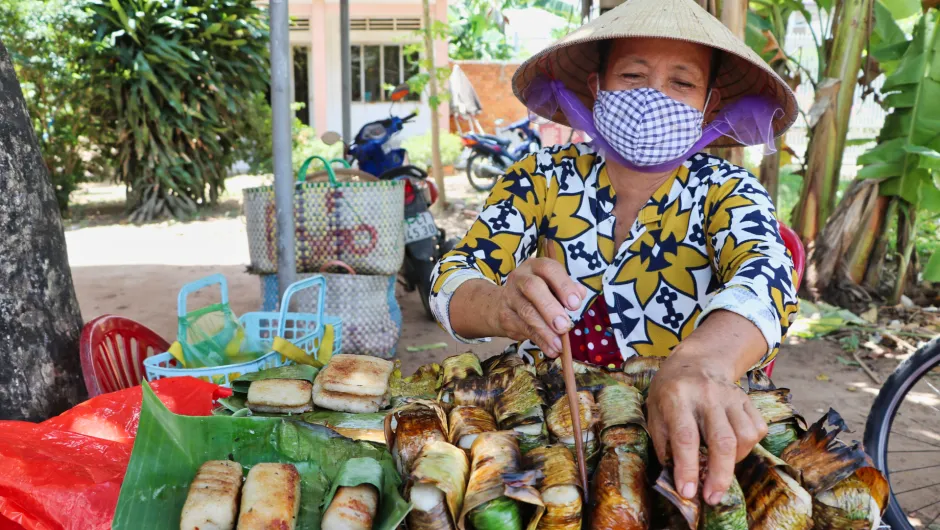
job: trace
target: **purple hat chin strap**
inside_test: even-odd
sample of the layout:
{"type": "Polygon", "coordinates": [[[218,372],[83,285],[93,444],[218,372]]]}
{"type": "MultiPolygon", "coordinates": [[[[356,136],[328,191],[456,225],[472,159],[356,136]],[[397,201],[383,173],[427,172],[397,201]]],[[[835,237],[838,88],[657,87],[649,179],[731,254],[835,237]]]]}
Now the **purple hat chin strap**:
{"type": "Polygon", "coordinates": [[[692,156],[722,136],[728,136],[743,145],[766,145],[765,153],[775,152],[773,120],[783,110],[771,99],[755,95],[743,97],[728,105],[719,112],[718,116],[704,127],[701,138],[684,154],[672,161],[649,166],[638,166],[625,159],[610,145],[596,129],[592,111],[585,107],[582,101],[560,81],[538,77],[526,90],[526,102],[529,109],[544,116],[553,116],[560,108],[572,128],[586,132],[592,139],[592,144],[604,157],[632,170],[644,172],[668,172],[676,169],[692,156]]]}

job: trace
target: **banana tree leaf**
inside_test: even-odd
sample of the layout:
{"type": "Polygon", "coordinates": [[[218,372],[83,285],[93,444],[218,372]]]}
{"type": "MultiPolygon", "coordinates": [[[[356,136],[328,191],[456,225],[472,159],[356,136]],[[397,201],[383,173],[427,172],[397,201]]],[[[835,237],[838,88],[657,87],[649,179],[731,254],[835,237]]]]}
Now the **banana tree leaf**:
{"type": "Polygon", "coordinates": [[[933,282],[940,282],[940,252],[934,252],[930,257],[923,271],[923,278],[928,281],[933,282]]]}
{"type": "Polygon", "coordinates": [[[866,165],[858,172],[857,177],[863,179],[897,177],[903,170],[903,164],[899,162],[900,163],[881,163],[866,165]]]}
{"type": "Polygon", "coordinates": [[[312,383],[320,369],[307,365],[287,365],[282,367],[273,368],[245,374],[232,381],[232,386],[233,392],[247,395],[251,382],[259,380],[276,379],[288,379],[305,380],[312,383]]]}
{"type": "MultiPolygon", "coordinates": [[[[905,155],[904,149],[906,142],[906,138],[895,138],[890,140],[881,142],[870,150],[858,157],[858,163],[863,164],[894,163],[903,162],[905,155]]],[[[901,173],[895,173],[896,176],[901,173]]]]}
{"type": "Polygon", "coordinates": [[[799,313],[787,334],[803,338],[815,338],[846,328],[851,324],[867,325],[866,321],[848,310],[821,302],[815,303],[801,299],[799,306],[799,313]]]}
{"type": "Polygon", "coordinates": [[[386,522],[383,528],[394,529],[400,524],[411,509],[411,505],[398,494],[398,487],[400,481],[393,465],[389,466],[370,457],[359,457],[346,460],[333,480],[329,492],[323,500],[322,510],[325,511],[334,497],[338,488],[342,486],[353,487],[365,484],[370,484],[377,488],[380,498],[376,518],[380,526],[382,521],[386,522]],[[395,521],[394,526],[387,526],[390,521],[395,521]],[[396,481],[391,481],[388,477],[395,477],[396,481]]]}
{"type": "Polygon", "coordinates": [[[218,400],[221,405],[230,412],[234,413],[247,408],[247,399],[241,394],[234,394],[229,397],[218,400]]]}
{"type": "Polygon", "coordinates": [[[898,20],[904,19],[920,12],[922,9],[920,0],[881,0],[883,4],[894,18],[898,20]]]}
{"type": "Polygon", "coordinates": [[[178,530],[179,516],[191,482],[201,464],[208,460],[233,459],[247,469],[260,462],[295,463],[302,479],[301,508],[297,528],[319,530],[324,503],[345,462],[351,458],[374,458],[382,467],[383,500],[375,526],[376,530],[395,530],[411,509],[397,492],[401,481],[388,450],[369,443],[350,440],[323,426],[277,418],[247,417],[190,417],[171,414],[145,383],[138,432],[112,525],[112,530],[137,530],[145,520],[148,530],[178,530]]]}
{"type": "Polygon", "coordinates": [[[307,413],[300,416],[302,420],[308,423],[325,426],[345,436],[355,440],[364,440],[385,445],[384,421],[385,413],[365,413],[359,414],[322,410],[307,413]]]}

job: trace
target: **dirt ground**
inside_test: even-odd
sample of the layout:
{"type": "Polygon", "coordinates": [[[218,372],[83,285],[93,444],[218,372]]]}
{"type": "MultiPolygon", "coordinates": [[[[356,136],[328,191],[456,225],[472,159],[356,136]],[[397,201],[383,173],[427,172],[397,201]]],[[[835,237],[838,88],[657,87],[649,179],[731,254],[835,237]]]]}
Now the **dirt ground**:
{"type": "MultiPolygon", "coordinates": [[[[264,177],[236,177],[230,180],[222,203],[202,218],[187,222],[165,222],[136,226],[120,222],[124,190],[117,186],[89,185],[75,194],[77,204],[70,219],[66,220],[66,234],[75,287],[85,320],[107,313],[123,315],[141,322],[169,339],[176,335],[176,301],[179,288],[184,284],[218,271],[228,278],[232,306],[237,314],[257,310],[261,304],[260,281],[245,271],[249,260],[244,218],[240,216],[240,189],[266,183],[264,177]]],[[[871,402],[879,387],[859,368],[840,363],[837,357],[845,355],[835,343],[827,341],[791,341],[781,349],[774,376],[777,385],[792,388],[797,406],[809,420],[817,418],[831,406],[840,411],[860,439],[871,402]]],[[[421,364],[440,360],[448,355],[469,350],[485,356],[499,352],[509,342],[502,340],[470,347],[454,342],[435,324],[426,319],[417,293],[406,293],[400,290],[397,297],[405,320],[398,350],[404,372],[409,373],[421,364]],[[407,347],[446,342],[446,348],[408,353],[407,347]]],[[[457,204],[442,221],[449,233],[461,235],[484,197],[469,188],[463,175],[447,180],[449,199],[457,204]]],[[[898,362],[887,357],[873,366],[885,378],[898,362]]],[[[194,297],[193,305],[212,303],[212,297],[207,294],[194,297]]]]}

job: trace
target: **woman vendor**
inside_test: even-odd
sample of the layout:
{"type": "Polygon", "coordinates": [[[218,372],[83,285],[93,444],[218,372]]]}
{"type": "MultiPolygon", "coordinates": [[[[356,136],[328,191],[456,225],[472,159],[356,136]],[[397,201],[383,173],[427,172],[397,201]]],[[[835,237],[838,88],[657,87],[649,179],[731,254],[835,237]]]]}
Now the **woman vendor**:
{"type": "Polygon", "coordinates": [[[498,336],[518,340],[518,351],[529,363],[559,356],[562,334],[569,331],[575,359],[617,369],[630,356],[667,356],[648,391],[648,426],[660,460],[672,457],[676,489],[688,499],[697,495],[700,445],[708,445],[708,472],[701,492],[706,502],[717,504],[730,484],[735,466],[766,433],[766,425],[736,381],[772,360],[797,310],[793,264],[780,235],[771,198],[750,172],[701,150],[707,147],[768,144],[792,125],[798,109],[791,89],[748,46],[691,0],[628,0],[525,62],[512,78],[514,93],[533,113],[589,133],[592,143],[548,147],[519,161],[498,181],[480,215],[458,246],[441,260],[435,273],[430,305],[441,323],[458,341],[475,342],[498,336]],[[558,261],[543,257],[547,245],[553,245],[558,261]]]}

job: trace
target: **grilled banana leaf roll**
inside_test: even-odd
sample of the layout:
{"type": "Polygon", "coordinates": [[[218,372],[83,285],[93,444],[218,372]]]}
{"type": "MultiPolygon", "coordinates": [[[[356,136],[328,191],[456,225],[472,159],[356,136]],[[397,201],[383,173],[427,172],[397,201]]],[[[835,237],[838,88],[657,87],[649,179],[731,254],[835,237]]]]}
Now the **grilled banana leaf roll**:
{"type": "Polygon", "coordinates": [[[499,375],[500,373],[513,372],[517,370],[528,370],[531,368],[526,365],[519,354],[514,351],[509,351],[489,358],[482,362],[483,373],[489,375],[499,375]]]}
{"type": "MultiPolygon", "coordinates": [[[[505,390],[497,396],[494,408],[495,416],[500,428],[504,430],[511,429],[519,433],[520,448],[524,454],[533,447],[546,444],[548,440],[546,431],[544,427],[545,421],[543,408],[544,404],[540,391],[540,382],[533,374],[527,371],[519,370],[514,373],[505,390]]],[[[490,376],[495,379],[501,376],[490,376]]]]}
{"type": "Polygon", "coordinates": [[[634,387],[621,384],[610,384],[601,389],[597,395],[597,403],[600,414],[600,421],[599,425],[602,432],[607,429],[614,426],[637,425],[645,427],[646,423],[642,409],[643,399],[641,392],[634,387]]]}
{"type": "Polygon", "coordinates": [[[791,405],[792,396],[789,389],[782,388],[770,390],[753,390],[748,394],[751,401],[757,409],[768,426],[768,433],[760,444],[774,455],[779,457],[785,448],[803,434],[806,430],[805,420],[791,405]]]}
{"type": "Polygon", "coordinates": [[[885,478],[874,466],[858,441],[849,446],[835,438],[842,432],[849,430],[839,414],[830,409],[826,415],[811,426],[801,438],[786,448],[780,457],[801,474],[803,485],[814,498],[813,511],[816,528],[835,529],[876,528],[880,523],[880,514],[888,502],[889,487],[885,478]]]}
{"type": "Polygon", "coordinates": [[[472,465],[464,503],[458,525],[466,530],[468,521],[474,530],[523,530],[522,508],[517,499],[524,498],[534,503],[541,503],[537,492],[529,491],[531,487],[521,486],[513,488],[504,483],[503,475],[519,474],[520,467],[520,453],[517,441],[513,432],[498,431],[481,433],[471,447],[472,465]]]}
{"type": "Polygon", "coordinates": [[[497,431],[497,425],[492,415],[484,409],[478,407],[458,406],[451,410],[449,416],[449,439],[452,444],[468,452],[479,433],[497,431]]]}
{"type": "Polygon", "coordinates": [[[469,462],[465,452],[448,443],[436,441],[426,444],[416,461],[408,483],[408,496],[414,507],[408,516],[407,521],[409,530],[455,530],[463,504],[469,470],[469,462]]]}
{"type": "Polygon", "coordinates": [[[396,366],[389,380],[390,397],[392,405],[396,406],[419,399],[437,399],[442,383],[442,369],[441,365],[434,363],[420,366],[411,376],[403,378],[397,360],[396,366]]]}
{"type": "Polygon", "coordinates": [[[470,406],[482,408],[488,411],[493,412],[496,398],[502,390],[491,378],[475,376],[456,381],[451,389],[446,391],[442,390],[441,401],[456,406],[470,406]]]}
{"type": "Polygon", "coordinates": [[[616,426],[610,427],[604,430],[601,435],[601,445],[603,449],[614,448],[619,448],[640,455],[646,462],[649,454],[650,438],[645,428],[638,425],[629,425],[627,426],[616,426]]]}
{"type": "MultiPolygon", "coordinates": [[[[574,453],[575,449],[575,436],[570,409],[567,398],[562,395],[550,408],[547,415],[547,421],[548,429],[557,441],[567,447],[574,453]]],[[[580,421],[584,445],[585,461],[590,460],[597,452],[597,440],[593,428],[597,421],[596,405],[592,393],[585,391],[578,391],[580,421]]]]}
{"type": "Polygon", "coordinates": [[[561,445],[550,445],[534,448],[524,456],[524,464],[528,472],[534,472],[538,478],[536,482],[544,507],[544,511],[537,511],[535,516],[530,520],[528,528],[539,530],[580,530],[582,521],[582,497],[577,465],[570,451],[561,445]]]}
{"type": "Polygon", "coordinates": [[[592,530],[644,530],[649,528],[651,514],[645,459],[639,455],[621,448],[605,448],[593,478],[591,501],[591,514],[590,518],[592,530]]]}
{"type": "Polygon", "coordinates": [[[873,468],[867,467],[858,470],[852,475],[838,483],[831,489],[817,494],[813,501],[813,516],[817,528],[840,530],[866,530],[878,528],[881,524],[881,514],[885,506],[878,501],[887,497],[888,485],[880,472],[873,468]]]}
{"type": "Polygon", "coordinates": [[[482,377],[484,372],[479,359],[473,352],[468,352],[445,358],[442,363],[443,376],[442,383],[442,388],[447,389],[451,388],[456,382],[473,376],[482,377]]]}
{"type": "Polygon", "coordinates": [[[414,462],[426,444],[433,441],[447,441],[447,418],[441,406],[436,401],[422,400],[411,403],[393,411],[386,416],[384,424],[386,443],[391,452],[399,474],[403,477],[409,476],[414,462]]]}
{"type": "Polygon", "coordinates": [[[635,387],[642,392],[646,392],[653,377],[659,369],[664,358],[660,357],[656,357],[634,356],[624,362],[621,369],[629,384],[635,387]]]}
{"type": "Polygon", "coordinates": [[[753,370],[747,374],[748,386],[748,392],[759,390],[773,390],[777,388],[763,369],[759,369],[757,370],[753,370]]]}
{"type": "Polygon", "coordinates": [[[857,442],[850,446],[836,439],[841,432],[848,431],[846,424],[838,413],[831,409],[821,419],[812,425],[802,437],[784,450],[780,458],[799,472],[804,486],[810,494],[814,495],[830,489],[860,469],[873,466],[861,445],[857,442]]]}
{"type": "Polygon", "coordinates": [[[751,453],[736,466],[735,474],[744,493],[747,513],[748,528],[752,530],[808,530],[812,528],[814,511],[812,496],[797,482],[798,475],[793,468],[758,444],[751,453]]]}
{"type": "MultiPolygon", "coordinates": [[[[700,496],[702,487],[699,487],[699,495],[694,499],[687,499],[681,496],[675,488],[671,469],[665,467],[653,488],[660,493],[678,509],[688,524],[688,528],[702,530],[748,530],[746,503],[742,489],[736,478],[732,479],[731,485],[717,505],[712,505],[701,502],[700,496]]],[[[707,449],[703,447],[700,451],[700,462],[699,466],[701,479],[707,476],[707,449]]]]}

